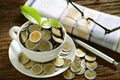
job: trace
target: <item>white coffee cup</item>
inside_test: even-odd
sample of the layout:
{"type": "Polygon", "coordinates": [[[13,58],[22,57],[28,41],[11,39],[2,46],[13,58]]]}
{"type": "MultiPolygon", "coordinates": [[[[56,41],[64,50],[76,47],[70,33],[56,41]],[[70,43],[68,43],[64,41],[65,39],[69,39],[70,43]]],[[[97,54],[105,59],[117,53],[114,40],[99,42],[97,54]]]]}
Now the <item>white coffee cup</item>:
{"type": "Polygon", "coordinates": [[[17,41],[22,52],[29,58],[34,61],[41,62],[47,62],[52,60],[56,58],[61,50],[62,50],[63,46],[64,42],[65,44],[66,38],[66,32],[62,24],[61,24],[64,34],[64,39],[63,43],[62,43],[56,48],[50,51],[39,52],[30,50],[31,49],[28,49],[25,47],[23,45],[20,41],[20,37],[19,39],[20,32],[22,28],[29,24],[29,20],[28,22],[26,22],[21,26],[22,27],[14,26],[10,29],[9,34],[12,39],[17,41]]]}

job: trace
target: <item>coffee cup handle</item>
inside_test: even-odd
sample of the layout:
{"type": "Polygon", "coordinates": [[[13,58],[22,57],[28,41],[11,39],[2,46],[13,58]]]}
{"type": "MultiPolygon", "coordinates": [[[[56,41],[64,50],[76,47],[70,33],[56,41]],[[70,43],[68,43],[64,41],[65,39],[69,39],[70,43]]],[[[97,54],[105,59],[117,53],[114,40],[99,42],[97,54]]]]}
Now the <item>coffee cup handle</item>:
{"type": "Polygon", "coordinates": [[[10,30],[9,33],[10,37],[14,40],[17,40],[17,34],[15,33],[19,33],[18,32],[20,29],[21,28],[17,26],[13,26],[10,30]]]}

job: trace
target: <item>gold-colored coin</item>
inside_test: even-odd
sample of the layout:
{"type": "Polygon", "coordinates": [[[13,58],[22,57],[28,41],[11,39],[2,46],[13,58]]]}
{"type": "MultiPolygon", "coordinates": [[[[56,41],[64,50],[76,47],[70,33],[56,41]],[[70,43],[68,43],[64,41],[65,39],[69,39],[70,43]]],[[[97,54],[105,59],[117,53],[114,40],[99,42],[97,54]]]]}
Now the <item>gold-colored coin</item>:
{"type": "Polygon", "coordinates": [[[98,66],[96,61],[92,61],[94,62],[86,62],[86,67],[91,70],[93,70],[97,68],[97,66],[98,66]]]}
{"type": "Polygon", "coordinates": [[[25,66],[23,67],[27,68],[31,68],[34,64],[35,62],[31,60],[27,63],[23,65],[25,66]]]}
{"type": "Polygon", "coordinates": [[[29,29],[29,32],[36,31],[40,31],[40,26],[39,26],[35,24],[34,25],[30,25],[28,29],[29,29]]]}
{"type": "Polygon", "coordinates": [[[81,66],[85,68],[86,68],[86,63],[85,59],[82,59],[81,62],[81,66]]]}
{"type": "Polygon", "coordinates": [[[61,32],[59,28],[52,28],[52,33],[57,36],[60,37],[62,36],[61,32]]]}
{"type": "Polygon", "coordinates": [[[87,54],[85,57],[86,60],[89,61],[95,61],[96,60],[96,56],[92,54],[87,54]]]}
{"type": "Polygon", "coordinates": [[[80,75],[84,74],[85,70],[85,68],[81,66],[80,67],[80,71],[77,73],[75,74],[80,75]]]}
{"type": "Polygon", "coordinates": [[[62,43],[63,41],[63,39],[61,38],[55,37],[57,36],[52,35],[53,40],[58,43],[62,43]]]}
{"type": "Polygon", "coordinates": [[[43,68],[41,64],[35,63],[37,64],[34,64],[31,68],[32,75],[33,74],[41,74],[43,70],[43,68]]]}
{"type": "Polygon", "coordinates": [[[26,39],[27,41],[28,36],[28,32],[26,31],[21,31],[20,35],[20,39],[22,43],[25,43],[26,39]]]}
{"type": "Polygon", "coordinates": [[[28,39],[25,43],[26,48],[31,50],[35,50],[37,48],[38,44],[37,43],[33,43],[29,40],[28,39]]]}
{"type": "Polygon", "coordinates": [[[64,59],[60,57],[58,57],[53,60],[53,64],[58,67],[60,67],[64,65],[64,59]]]}
{"type": "Polygon", "coordinates": [[[42,35],[42,39],[44,39],[49,40],[51,37],[51,32],[47,30],[43,30],[41,31],[42,35]]]}
{"type": "Polygon", "coordinates": [[[80,57],[75,56],[74,62],[79,63],[80,65],[81,61],[80,57]]]}
{"type": "Polygon", "coordinates": [[[19,54],[19,61],[23,64],[28,63],[30,59],[22,52],[19,54]]]}
{"type": "Polygon", "coordinates": [[[54,73],[56,68],[55,65],[52,64],[52,63],[48,63],[44,65],[44,72],[48,74],[50,74],[54,73]]]}
{"type": "Polygon", "coordinates": [[[69,59],[64,59],[64,63],[63,67],[67,67],[71,64],[71,60],[69,59]]]}
{"type": "Polygon", "coordinates": [[[75,74],[69,69],[68,69],[64,72],[63,73],[64,78],[70,80],[74,78],[75,76],[75,74]]]}
{"type": "Polygon", "coordinates": [[[39,42],[42,36],[41,32],[37,31],[32,31],[29,36],[29,40],[34,43],[35,43],[39,42]]]}
{"type": "Polygon", "coordinates": [[[95,71],[91,70],[86,70],[84,75],[85,75],[86,78],[90,80],[91,80],[95,79],[97,74],[96,73],[95,71]]]}
{"type": "Polygon", "coordinates": [[[71,63],[70,68],[72,72],[76,73],[80,71],[80,64],[73,62],[75,63],[71,63]]]}
{"type": "Polygon", "coordinates": [[[76,49],[76,56],[80,57],[84,57],[86,55],[86,51],[83,49],[76,49]]]}
{"type": "Polygon", "coordinates": [[[47,40],[40,40],[39,45],[39,49],[41,52],[45,51],[49,51],[53,49],[53,46],[51,42],[47,40]]]}
{"type": "Polygon", "coordinates": [[[63,47],[63,51],[70,51],[71,49],[71,44],[69,42],[65,42],[63,47]]]}

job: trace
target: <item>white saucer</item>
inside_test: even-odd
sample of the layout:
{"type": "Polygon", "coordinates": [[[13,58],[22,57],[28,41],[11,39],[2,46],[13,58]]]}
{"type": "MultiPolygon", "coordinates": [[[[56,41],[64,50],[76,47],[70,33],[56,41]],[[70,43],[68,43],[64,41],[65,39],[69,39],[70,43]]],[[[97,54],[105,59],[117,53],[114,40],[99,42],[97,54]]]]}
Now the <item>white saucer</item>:
{"type": "MultiPolygon", "coordinates": [[[[13,40],[10,45],[9,50],[9,58],[12,64],[17,70],[26,75],[31,77],[40,78],[46,78],[55,76],[63,72],[67,69],[68,69],[69,66],[65,68],[61,68],[57,71],[52,74],[40,75],[36,75],[31,73],[30,70],[25,68],[18,60],[18,54],[21,52],[18,44],[15,40],[13,40]]],[[[67,57],[67,58],[72,60],[72,63],[75,57],[75,48],[76,50],[75,45],[72,39],[67,35],[67,39],[66,42],[69,42],[71,45],[72,49],[68,56],[67,57]]]]}

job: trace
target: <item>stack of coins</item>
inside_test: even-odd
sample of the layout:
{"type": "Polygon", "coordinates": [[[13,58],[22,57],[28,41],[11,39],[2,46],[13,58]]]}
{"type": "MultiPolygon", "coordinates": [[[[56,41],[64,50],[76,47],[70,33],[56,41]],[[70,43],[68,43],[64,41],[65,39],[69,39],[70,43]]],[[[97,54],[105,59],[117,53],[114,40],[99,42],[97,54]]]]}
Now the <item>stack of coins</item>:
{"type": "Polygon", "coordinates": [[[71,49],[71,44],[69,42],[65,42],[63,46],[63,48],[60,54],[58,55],[64,58],[66,58],[69,54],[72,48],[71,49]]]}
{"type": "Polygon", "coordinates": [[[98,65],[96,61],[96,56],[92,54],[88,53],[90,54],[88,54],[85,56],[86,62],[86,66],[87,70],[85,71],[84,75],[86,78],[92,80],[90,79],[95,79],[97,74],[96,74],[95,70],[97,69],[98,65]]]}
{"type": "Polygon", "coordinates": [[[95,70],[96,70],[98,65],[96,61],[96,56],[89,53],[86,53],[85,49],[77,48],[76,51],[75,55],[76,53],[76,55],[73,63],[71,63],[69,69],[63,73],[64,78],[67,79],[73,79],[75,76],[74,75],[80,76],[78,75],[84,75],[85,78],[90,80],[95,79],[97,74],[96,74],[95,70]]]}

